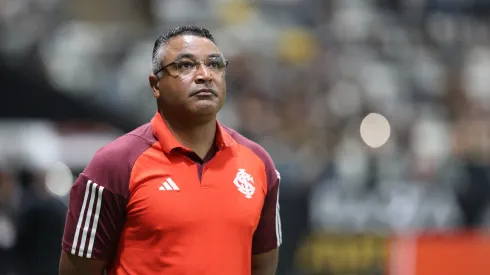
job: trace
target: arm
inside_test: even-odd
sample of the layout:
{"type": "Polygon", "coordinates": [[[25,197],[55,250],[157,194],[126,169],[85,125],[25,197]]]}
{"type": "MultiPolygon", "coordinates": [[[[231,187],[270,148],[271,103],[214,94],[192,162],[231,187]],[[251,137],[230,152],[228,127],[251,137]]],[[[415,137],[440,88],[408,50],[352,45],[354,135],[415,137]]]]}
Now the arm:
{"type": "Polygon", "coordinates": [[[279,250],[277,249],[270,250],[272,251],[254,255],[252,255],[252,275],[274,275],[276,272],[279,256],[279,250]]]}
{"type": "Polygon", "coordinates": [[[254,233],[252,248],[252,275],[274,275],[276,271],[278,263],[279,247],[282,242],[282,236],[279,209],[278,194],[279,196],[279,183],[280,179],[279,174],[274,168],[268,175],[269,181],[269,188],[265,198],[261,216],[258,227],[254,233]]]}
{"type": "Polygon", "coordinates": [[[64,251],[62,251],[59,268],[59,275],[83,275],[88,274],[99,275],[103,275],[106,264],[104,261],[87,259],[72,255],[64,251]]]}
{"type": "Polygon", "coordinates": [[[62,252],[59,265],[59,275],[102,274],[114,256],[125,219],[126,194],[123,194],[124,181],[121,177],[118,169],[103,155],[96,155],[71,188],[68,211],[65,226],[62,245],[62,252]]]}

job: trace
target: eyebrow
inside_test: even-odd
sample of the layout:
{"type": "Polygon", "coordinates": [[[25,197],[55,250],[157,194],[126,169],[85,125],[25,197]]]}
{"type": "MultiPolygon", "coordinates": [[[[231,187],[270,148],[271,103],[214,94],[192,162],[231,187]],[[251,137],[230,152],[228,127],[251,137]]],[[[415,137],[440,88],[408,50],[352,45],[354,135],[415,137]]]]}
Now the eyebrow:
{"type": "MultiPolygon", "coordinates": [[[[191,59],[195,59],[195,56],[193,54],[189,53],[182,53],[178,55],[177,55],[175,59],[176,60],[187,58],[191,59]]],[[[212,53],[207,56],[207,58],[212,58],[223,57],[222,53],[212,53]]]]}

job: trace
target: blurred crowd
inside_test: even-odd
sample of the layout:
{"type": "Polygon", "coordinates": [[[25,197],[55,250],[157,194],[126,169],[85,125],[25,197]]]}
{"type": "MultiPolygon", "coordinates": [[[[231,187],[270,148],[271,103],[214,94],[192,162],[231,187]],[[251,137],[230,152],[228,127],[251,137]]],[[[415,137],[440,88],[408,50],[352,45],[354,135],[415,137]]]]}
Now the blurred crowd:
{"type": "MultiPolygon", "coordinates": [[[[148,121],[155,111],[155,103],[148,88],[147,77],[151,68],[151,52],[154,40],[164,31],[182,24],[197,24],[210,29],[230,63],[227,73],[228,103],[220,114],[220,121],[261,144],[270,152],[283,178],[281,196],[285,251],[281,260],[292,264],[298,243],[309,231],[372,232],[387,234],[405,232],[445,231],[460,228],[484,228],[490,226],[490,57],[490,1],[486,0],[199,0],[69,0],[0,0],[0,53],[6,57],[7,65],[23,69],[34,77],[44,77],[60,91],[82,102],[90,102],[141,123],[148,121]],[[366,114],[381,113],[390,122],[391,132],[388,142],[380,148],[371,148],[364,143],[359,133],[360,124],[366,114]]],[[[8,178],[0,177],[1,196],[8,178]]],[[[285,263],[280,274],[292,268],[285,263]]],[[[0,202],[0,228],[2,206],[0,202]]]]}

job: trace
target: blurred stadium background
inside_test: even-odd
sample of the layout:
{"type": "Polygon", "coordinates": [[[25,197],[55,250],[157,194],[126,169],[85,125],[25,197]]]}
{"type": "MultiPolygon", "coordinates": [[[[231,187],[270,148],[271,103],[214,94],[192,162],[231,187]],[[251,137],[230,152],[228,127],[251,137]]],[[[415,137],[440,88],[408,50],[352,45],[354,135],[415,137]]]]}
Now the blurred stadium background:
{"type": "Polygon", "coordinates": [[[156,108],[147,83],[153,42],[164,31],[181,24],[198,24],[210,29],[229,60],[228,83],[229,103],[220,114],[220,120],[263,145],[272,155],[282,176],[281,204],[283,237],[279,275],[301,274],[354,275],[490,275],[490,204],[490,0],[103,0],[0,0],[0,274],[56,274],[68,192],[71,184],[99,147],[150,119],[156,108]]]}

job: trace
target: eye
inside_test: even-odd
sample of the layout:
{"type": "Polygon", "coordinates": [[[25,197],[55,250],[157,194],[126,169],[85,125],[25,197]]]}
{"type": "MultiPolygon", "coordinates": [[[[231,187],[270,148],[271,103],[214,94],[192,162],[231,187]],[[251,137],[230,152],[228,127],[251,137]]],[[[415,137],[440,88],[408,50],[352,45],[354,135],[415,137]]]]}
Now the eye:
{"type": "Polygon", "coordinates": [[[187,61],[183,61],[176,63],[176,68],[180,70],[182,70],[191,69],[195,67],[195,64],[193,62],[187,61]]]}
{"type": "Polygon", "coordinates": [[[222,60],[211,60],[207,62],[207,66],[211,68],[217,68],[219,69],[224,67],[225,65],[224,66],[224,61],[222,60]]]}

